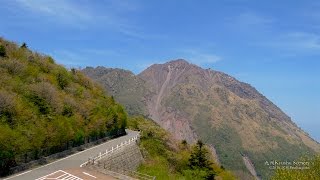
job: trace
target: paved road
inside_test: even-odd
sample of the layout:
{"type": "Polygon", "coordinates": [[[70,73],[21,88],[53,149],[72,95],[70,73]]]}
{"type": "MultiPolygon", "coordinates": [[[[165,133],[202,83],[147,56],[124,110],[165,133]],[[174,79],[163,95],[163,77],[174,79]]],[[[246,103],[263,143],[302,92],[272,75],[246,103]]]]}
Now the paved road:
{"type": "Polygon", "coordinates": [[[125,130],[127,131],[127,135],[111,140],[97,146],[95,146],[89,149],[74,154],[62,159],[60,159],[49,164],[24,172],[21,173],[7,178],[4,180],[34,180],[41,177],[49,174],[59,170],[74,168],[78,168],[81,164],[87,161],[89,157],[95,156],[99,154],[99,153],[116,146],[122,142],[126,141],[138,135],[138,132],[129,130],[125,130]]]}

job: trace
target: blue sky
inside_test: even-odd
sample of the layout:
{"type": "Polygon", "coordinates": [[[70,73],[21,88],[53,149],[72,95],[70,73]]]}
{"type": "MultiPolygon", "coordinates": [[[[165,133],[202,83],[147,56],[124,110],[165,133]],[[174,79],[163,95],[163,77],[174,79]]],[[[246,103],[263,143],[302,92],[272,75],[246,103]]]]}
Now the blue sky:
{"type": "Polygon", "coordinates": [[[68,67],[103,66],[125,68],[137,73],[154,63],[161,63],[172,59],[183,58],[204,68],[210,68],[224,72],[252,85],[285,111],[294,121],[314,138],[320,141],[320,77],[320,2],[308,0],[301,1],[289,0],[276,1],[224,0],[218,1],[164,0],[158,1],[140,0],[13,0],[0,0],[0,36],[18,43],[26,42],[31,49],[48,54],[54,57],[57,62],[68,67]]]}

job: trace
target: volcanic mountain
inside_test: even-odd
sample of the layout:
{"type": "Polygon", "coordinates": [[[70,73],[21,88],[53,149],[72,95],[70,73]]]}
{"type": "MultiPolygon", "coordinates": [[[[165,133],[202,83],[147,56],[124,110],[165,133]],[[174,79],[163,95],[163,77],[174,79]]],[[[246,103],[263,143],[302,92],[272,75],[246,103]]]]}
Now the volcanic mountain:
{"type": "Polygon", "coordinates": [[[301,129],[279,108],[250,85],[242,82],[224,73],[199,67],[184,60],[180,59],[161,64],[154,64],[136,76],[129,71],[99,67],[95,68],[87,68],[82,71],[90,77],[103,84],[111,95],[117,100],[128,108],[130,113],[147,116],[159,124],[179,139],[192,143],[198,139],[201,139],[212,147],[212,151],[217,154],[217,158],[223,167],[233,170],[241,178],[248,178],[254,176],[269,177],[273,172],[264,162],[273,160],[282,161],[289,161],[297,159],[304,155],[313,154],[320,151],[320,145],[301,129]]]}

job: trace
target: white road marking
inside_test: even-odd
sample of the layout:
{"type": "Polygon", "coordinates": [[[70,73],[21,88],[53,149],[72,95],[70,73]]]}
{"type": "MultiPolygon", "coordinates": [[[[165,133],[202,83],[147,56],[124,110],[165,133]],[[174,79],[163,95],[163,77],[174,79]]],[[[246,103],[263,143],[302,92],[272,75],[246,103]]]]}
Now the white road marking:
{"type": "Polygon", "coordinates": [[[57,170],[59,171],[56,171],[47,175],[44,176],[37,179],[35,180],[42,180],[49,176],[59,172],[61,172],[61,170],[57,170]]]}
{"type": "MultiPolygon", "coordinates": [[[[88,149],[82,151],[69,156],[58,160],[53,162],[37,168],[33,169],[34,170],[35,170],[51,165],[58,162],[69,158],[82,153],[92,149],[97,148],[103,145],[105,145],[105,143],[109,143],[115,141],[115,140],[119,140],[120,139],[116,138],[101,144],[97,146],[92,147],[88,149]]],[[[24,174],[26,174],[32,171],[32,170],[28,171],[27,171],[23,173],[17,175],[4,179],[5,180],[11,179],[15,177],[20,176],[24,174]]],[[[124,137],[126,136],[122,136],[118,138],[124,137]]]]}
{"type": "Polygon", "coordinates": [[[68,176],[67,174],[62,174],[64,175],[61,175],[54,179],[58,179],[63,177],[67,175],[68,176]]]}
{"type": "Polygon", "coordinates": [[[62,170],[57,170],[59,171],[56,171],[50,174],[44,176],[37,179],[36,180],[54,179],[57,180],[84,180],[78,177],[68,173],[62,170]],[[60,173],[58,172],[65,173],[59,176],[54,178],[50,178],[49,176],[51,176],[57,173],[60,173]]]}
{"type": "Polygon", "coordinates": [[[94,178],[98,178],[88,173],[84,172],[82,173],[89,176],[90,176],[94,178]]]}
{"type": "MultiPolygon", "coordinates": [[[[71,179],[80,180],[84,180],[78,177],[73,175],[61,170],[63,172],[67,174],[69,176],[62,178],[64,179],[60,179],[63,180],[71,179]]],[[[58,179],[58,178],[57,177],[57,179],[58,179]]]]}
{"type": "Polygon", "coordinates": [[[31,172],[33,170],[29,170],[29,171],[24,172],[16,175],[9,178],[3,179],[6,180],[16,177],[20,176],[27,173],[31,172]]]}

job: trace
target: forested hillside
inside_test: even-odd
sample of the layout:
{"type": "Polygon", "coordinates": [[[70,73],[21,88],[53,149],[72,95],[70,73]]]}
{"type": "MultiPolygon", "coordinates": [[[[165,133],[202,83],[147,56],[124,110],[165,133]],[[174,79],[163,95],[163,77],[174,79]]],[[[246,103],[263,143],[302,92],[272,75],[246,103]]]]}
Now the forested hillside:
{"type": "Polygon", "coordinates": [[[207,146],[200,141],[194,144],[189,144],[185,141],[179,141],[174,138],[173,135],[168,132],[152,121],[138,116],[128,118],[128,128],[141,131],[140,146],[145,157],[145,160],[138,170],[140,172],[154,176],[158,179],[179,179],[183,180],[218,179],[227,179],[229,180],[236,179],[231,172],[226,170],[215,163],[207,146]]]}
{"type": "Polygon", "coordinates": [[[121,106],[116,103],[112,97],[106,96],[104,90],[87,78],[80,72],[74,69],[68,70],[62,66],[56,64],[51,57],[30,51],[24,42],[20,47],[16,44],[0,38],[0,150],[0,174],[6,174],[9,168],[26,161],[30,159],[36,159],[42,155],[57,152],[67,146],[73,146],[83,143],[89,139],[95,139],[113,134],[123,133],[126,126],[127,115],[121,106]]]}
{"type": "Polygon", "coordinates": [[[145,86],[145,82],[141,79],[133,74],[132,72],[125,70],[121,69],[107,68],[99,66],[95,68],[89,67],[85,67],[87,68],[81,70],[84,74],[91,78],[102,85],[106,89],[110,95],[114,96],[115,100],[120,103],[124,106],[129,115],[138,115],[136,114],[147,116],[148,114],[145,105],[146,100],[143,96],[151,92],[145,86]]]}

